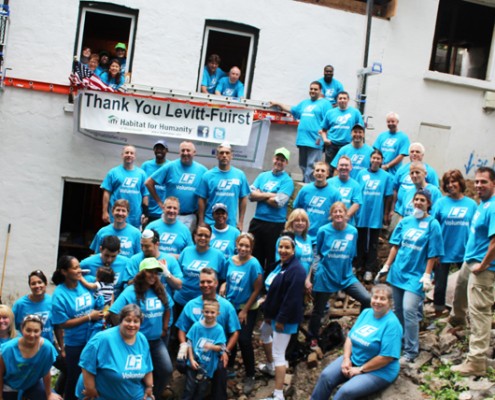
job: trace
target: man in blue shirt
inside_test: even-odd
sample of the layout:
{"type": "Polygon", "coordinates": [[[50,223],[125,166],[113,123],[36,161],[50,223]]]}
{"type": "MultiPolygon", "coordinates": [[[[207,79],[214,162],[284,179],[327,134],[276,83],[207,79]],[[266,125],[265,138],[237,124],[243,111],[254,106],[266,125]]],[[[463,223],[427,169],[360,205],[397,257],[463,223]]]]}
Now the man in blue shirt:
{"type": "Polygon", "coordinates": [[[224,77],[219,80],[215,90],[215,94],[224,96],[237,98],[241,98],[245,97],[244,90],[244,85],[239,79],[241,75],[241,70],[235,66],[231,68],[227,77],[224,77]]]}
{"type": "Polygon", "coordinates": [[[328,110],[331,110],[331,104],[326,100],[321,97],[321,90],[322,86],[320,82],[315,81],[310,84],[309,93],[310,98],[304,100],[297,105],[292,107],[278,102],[271,102],[271,106],[275,106],[279,107],[284,111],[292,114],[295,119],[299,120],[296,139],[296,145],[299,150],[299,165],[303,174],[303,182],[308,183],[315,180],[312,174],[314,165],[317,161],[321,160],[321,154],[323,147],[322,140],[318,133],[323,120],[328,110]]]}
{"type": "Polygon", "coordinates": [[[224,203],[228,208],[228,224],[236,227],[242,232],[247,202],[250,191],[247,179],[245,173],[239,169],[230,165],[233,157],[231,145],[227,143],[222,143],[217,147],[216,154],[218,162],[218,166],[211,169],[204,174],[196,191],[198,198],[198,225],[204,223],[211,225],[214,223],[212,212],[212,207],[217,203],[224,203]]]}
{"type": "Polygon", "coordinates": [[[338,94],[344,91],[344,88],[340,81],[339,81],[334,78],[334,67],[331,65],[326,65],[324,68],[324,76],[317,81],[322,85],[322,93],[323,97],[329,101],[334,108],[336,105],[336,101],[338,94]]]}
{"type": "Polygon", "coordinates": [[[255,180],[251,186],[251,193],[249,197],[250,201],[257,202],[255,214],[249,226],[249,232],[253,234],[255,238],[255,246],[252,254],[257,258],[264,270],[267,271],[269,267],[275,260],[275,253],[276,243],[280,233],[284,230],[287,214],[287,208],[288,202],[294,190],[294,184],[292,179],[285,170],[290,158],[290,151],[284,147],[275,150],[273,160],[272,170],[261,173],[255,180]]]}
{"type": "Polygon", "coordinates": [[[237,238],[240,234],[240,231],[235,227],[227,224],[228,216],[228,207],[222,203],[216,203],[212,208],[212,212],[215,223],[212,227],[212,232],[210,244],[211,247],[224,253],[226,259],[228,259],[236,253],[236,242],[237,238]]]}
{"type": "Polygon", "coordinates": [[[495,277],[495,171],[488,167],[481,167],[475,172],[475,189],[480,199],[480,203],[472,221],[464,258],[464,262],[459,273],[455,291],[452,314],[450,319],[460,324],[466,324],[466,305],[468,305],[471,327],[469,342],[469,350],[466,360],[461,364],[450,368],[454,371],[464,376],[484,376],[487,372],[487,354],[490,344],[492,321],[492,309],[495,299],[494,293],[495,277]]]}
{"type": "Polygon", "coordinates": [[[380,133],[372,147],[381,151],[384,158],[382,168],[383,169],[393,175],[394,175],[401,166],[403,158],[409,155],[409,151],[408,150],[410,141],[407,135],[403,132],[398,130],[399,117],[398,113],[390,112],[386,117],[388,131],[380,133]]]}
{"type": "MultiPolygon", "coordinates": [[[[351,129],[357,124],[364,125],[361,113],[355,108],[349,106],[349,93],[342,91],[337,97],[337,102],[338,106],[332,109],[327,112],[321,126],[319,133],[322,137],[325,149],[325,161],[330,165],[340,149],[351,142],[351,129]]],[[[333,175],[334,168],[330,166],[330,175],[333,175]]]]}
{"type": "Polygon", "coordinates": [[[189,141],[182,141],[179,147],[179,159],[167,163],[146,180],[146,186],[153,198],[163,211],[165,197],[160,197],[157,186],[163,186],[166,196],[172,196],[178,198],[181,206],[180,214],[177,218],[183,223],[192,231],[196,225],[198,206],[198,199],[195,191],[199,184],[203,175],[208,169],[193,159],[196,154],[195,145],[189,141]]]}
{"type": "Polygon", "coordinates": [[[219,80],[227,75],[219,66],[221,62],[220,57],[216,54],[211,54],[208,58],[206,66],[204,67],[201,86],[201,92],[206,93],[215,94],[215,89],[219,80]]]}
{"type": "MultiPolygon", "coordinates": [[[[148,179],[155,172],[167,163],[166,157],[168,150],[168,145],[166,141],[162,139],[156,142],[153,147],[153,151],[155,155],[155,159],[148,160],[143,163],[141,167],[145,172],[148,179]]],[[[152,196],[149,200],[149,206],[148,223],[160,218],[162,212],[161,208],[152,196]]],[[[159,198],[164,199],[166,195],[165,187],[162,185],[157,185],[153,187],[156,191],[159,198]]]]}

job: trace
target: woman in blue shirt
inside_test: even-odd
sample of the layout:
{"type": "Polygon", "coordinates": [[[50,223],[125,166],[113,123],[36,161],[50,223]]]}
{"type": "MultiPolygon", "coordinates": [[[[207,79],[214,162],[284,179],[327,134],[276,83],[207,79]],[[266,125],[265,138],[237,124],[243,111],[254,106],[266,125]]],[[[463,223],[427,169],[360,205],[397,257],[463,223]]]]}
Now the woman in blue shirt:
{"type": "Polygon", "coordinates": [[[379,284],[372,288],[371,308],[363,311],[357,319],[348,336],[344,345],[344,354],[326,367],[320,376],[312,394],[311,400],[318,400],[329,399],[332,392],[338,385],[343,384],[332,398],[336,400],[351,400],[365,397],[382,390],[389,386],[398,376],[400,367],[398,360],[401,352],[402,328],[399,321],[393,312],[393,301],[392,290],[388,285],[379,284]]]}
{"type": "Polygon", "coordinates": [[[101,73],[100,78],[102,82],[114,89],[119,89],[125,82],[125,78],[121,71],[121,65],[118,59],[112,59],[109,64],[108,71],[101,73]]]}
{"type": "Polygon", "coordinates": [[[32,400],[62,400],[62,397],[51,391],[51,378],[50,369],[58,354],[50,341],[42,337],[43,323],[40,315],[32,314],[26,316],[21,323],[21,330],[22,336],[2,344],[0,348],[0,391],[3,400],[13,400],[23,398],[28,398],[32,400]]]}
{"type": "Polygon", "coordinates": [[[94,298],[92,292],[85,288],[79,281],[82,275],[79,262],[74,256],[62,256],[57,263],[57,268],[52,276],[52,280],[57,286],[52,296],[52,320],[55,330],[57,341],[61,349],[61,355],[65,358],[67,369],[67,381],[65,386],[64,399],[69,400],[75,400],[75,388],[80,371],[79,362],[80,355],[88,339],[92,322],[100,321],[103,317],[103,311],[94,310],[94,298]]]}
{"type": "MultiPolygon", "coordinates": [[[[252,254],[255,243],[253,235],[249,233],[241,233],[236,240],[236,247],[239,254],[232,256],[228,261],[226,282],[220,287],[220,295],[225,296],[235,307],[241,325],[241,329],[238,340],[246,373],[243,391],[248,396],[254,388],[255,364],[255,360],[254,351],[252,343],[252,336],[257,317],[259,306],[257,300],[263,285],[263,271],[259,262],[252,254]]],[[[235,360],[236,346],[228,360],[235,360]]]]}
{"type": "Polygon", "coordinates": [[[96,398],[103,400],[122,399],[131,400],[154,399],[153,392],[153,369],[148,342],[146,338],[139,330],[144,318],[144,312],[135,304],[129,304],[122,308],[118,316],[119,326],[114,327],[96,334],[88,343],[81,355],[81,363],[82,373],[78,381],[77,392],[79,399],[96,398]]]}
{"type": "Polygon", "coordinates": [[[437,263],[434,268],[435,283],[434,298],[435,313],[438,318],[445,310],[446,291],[449,272],[451,266],[456,266],[460,267],[464,259],[465,248],[469,234],[470,225],[477,208],[476,202],[470,198],[465,196],[466,184],[461,172],[457,169],[446,171],[442,178],[442,188],[446,195],[437,201],[433,208],[432,216],[438,220],[440,224],[445,247],[445,252],[444,256],[440,258],[440,264],[437,263]]]}
{"type": "Polygon", "coordinates": [[[394,310],[404,329],[404,354],[401,362],[406,363],[413,362],[419,353],[419,325],[424,297],[424,293],[432,288],[431,274],[434,265],[444,252],[443,242],[440,225],[429,213],[432,204],[430,192],[426,190],[418,190],[414,196],[413,201],[414,208],[413,215],[403,218],[396,227],[389,241],[392,246],[386,262],[378,276],[388,273],[387,282],[392,285],[395,306],[394,310]]]}
{"type": "Polygon", "coordinates": [[[15,327],[15,319],[14,315],[12,311],[8,306],[0,304],[0,345],[16,337],[17,333],[15,327]]]}

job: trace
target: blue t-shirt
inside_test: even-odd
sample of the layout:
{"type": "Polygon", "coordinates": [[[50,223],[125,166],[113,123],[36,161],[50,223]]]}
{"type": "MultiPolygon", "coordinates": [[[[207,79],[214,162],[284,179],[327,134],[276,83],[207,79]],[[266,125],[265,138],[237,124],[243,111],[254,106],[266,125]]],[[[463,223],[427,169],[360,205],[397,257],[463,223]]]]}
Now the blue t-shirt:
{"type": "MultiPolygon", "coordinates": [[[[141,166],[141,170],[142,168],[145,172],[148,178],[150,177],[158,170],[170,161],[166,160],[161,164],[157,164],[155,159],[145,161],[141,166]]],[[[162,210],[154,198],[150,194],[148,204],[149,212],[149,216],[154,217],[158,217],[162,214],[162,210]]],[[[159,198],[163,201],[166,197],[166,190],[165,186],[160,184],[155,184],[155,190],[159,198]]]]}
{"type": "MultiPolygon", "coordinates": [[[[417,191],[416,187],[414,185],[413,188],[409,190],[405,191],[401,188],[397,195],[397,203],[401,204],[398,208],[396,203],[395,211],[400,215],[404,217],[407,216],[412,215],[414,208],[413,199],[417,191]]],[[[436,201],[440,199],[442,195],[440,191],[437,187],[433,185],[428,183],[424,188],[430,192],[431,196],[432,207],[435,205],[436,201]]]]}
{"type": "Polygon", "coordinates": [[[440,225],[437,220],[431,216],[421,219],[416,219],[413,215],[402,219],[395,229],[390,240],[390,244],[400,246],[393,263],[390,268],[387,280],[390,284],[406,291],[412,292],[422,297],[424,296],[423,285],[419,282],[425,272],[428,259],[443,256],[444,252],[444,247],[440,225]]]}
{"type": "Polygon", "coordinates": [[[128,223],[124,228],[120,229],[115,228],[113,224],[110,224],[100,229],[95,236],[90,246],[90,249],[99,254],[101,244],[105,236],[116,236],[119,238],[121,245],[119,255],[129,258],[141,251],[140,241],[141,237],[141,233],[139,229],[128,223]]]}
{"type": "MultiPolygon", "coordinates": [[[[219,309],[220,313],[217,317],[217,323],[222,326],[227,337],[228,336],[237,331],[242,329],[234,306],[226,299],[216,294],[216,299],[219,303],[220,308],[219,309]]],[[[177,328],[184,332],[188,332],[192,325],[196,322],[204,319],[202,314],[203,306],[203,296],[198,296],[187,303],[178,319],[176,324],[177,328]]]]}
{"type": "Polygon", "coordinates": [[[313,289],[316,292],[333,293],[346,288],[352,284],[358,281],[352,270],[352,261],[356,254],[357,234],[357,229],[349,224],[342,230],[338,230],[333,227],[332,223],[328,223],[318,230],[317,239],[317,252],[321,257],[318,267],[315,271],[313,289]]]}
{"type": "Polygon", "coordinates": [[[234,97],[244,97],[244,87],[243,83],[239,80],[235,83],[231,83],[228,76],[219,79],[215,91],[219,91],[223,96],[234,97]]]}
{"type": "Polygon", "coordinates": [[[208,69],[207,66],[204,66],[201,86],[205,86],[207,89],[208,93],[214,94],[215,92],[216,87],[219,80],[228,75],[220,68],[218,66],[214,74],[210,74],[208,69]]]}
{"type": "Polygon", "coordinates": [[[351,142],[352,139],[351,134],[352,129],[356,124],[360,124],[364,126],[364,124],[361,113],[356,108],[352,107],[342,110],[338,107],[329,110],[326,114],[321,127],[322,129],[327,130],[327,138],[332,141],[333,144],[341,146],[345,145],[351,142]]]}
{"type": "MultiPolygon", "coordinates": [[[[118,80],[111,76],[108,71],[104,71],[106,72],[102,72],[99,76],[103,83],[104,83],[114,89],[117,89],[121,87],[125,82],[125,77],[123,73],[120,74],[120,79],[118,80]]],[[[124,68],[121,67],[121,70],[124,71],[124,68]]]]}
{"type": "Polygon", "coordinates": [[[338,162],[343,155],[348,156],[351,160],[352,169],[350,172],[350,178],[356,179],[360,171],[370,168],[370,163],[371,153],[373,152],[373,148],[367,144],[363,144],[359,149],[354,147],[352,143],[350,143],[340,148],[336,155],[332,161],[331,166],[337,169],[338,162]]]}
{"type": "Polygon", "coordinates": [[[197,195],[206,200],[206,207],[204,219],[207,224],[213,225],[214,221],[212,217],[212,207],[217,203],[222,203],[226,205],[228,210],[228,218],[227,223],[233,226],[237,226],[237,218],[239,205],[239,201],[250,194],[250,190],[245,173],[238,168],[232,167],[227,171],[221,171],[218,167],[214,167],[203,175],[200,183],[196,191],[197,195]]]}
{"type": "MultiPolygon", "coordinates": [[[[64,284],[59,284],[56,288],[52,296],[52,323],[55,325],[60,325],[72,319],[88,315],[94,308],[94,295],[79,282],[75,288],[69,288],[64,284]]],[[[85,345],[89,336],[89,329],[91,325],[89,321],[70,328],[64,328],[64,339],[65,345],[72,346],[80,346],[85,345]]]]}
{"type": "Polygon", "coordinates": [[[227,225],[226,229],[220,230],[212,226],[212,234],[210,242],[211,247],[220,251],[224,254],[226,259],[235,254],[236,250],[236,242],[237,238],[240,234],[239,230],[233,226],[227,225]]]}
{"type": "MultiPolygon", "coordinates": [[[[393,133],[386,131],[379,134],[373,145],[374,148],[380,150],[383,155],[383,164],[387,164],[393,160],[399,155],[409,156],[409,151],[410,141],[407,135],[401,131],[393,133]]],[[[402,164],[402,161],[386,171],[390,173],[394,176],[402,164]]]]}
{"type": "Polygon", "coordinates": [[[308,234],[311,239],[313,244],[316,242],[316,236],[319,228],[328,222],[330,209],[334,202],[343,200],[340,192],[331,185],[327,184],[323,187],[317,187],[314,183],[310,183],[302,187],[293,203],[293,208],[302,208],[307,212],[310,223],[308,234]]]}
{"type": "Polygon", "coordinates": [[[160,338],[163,330],[163,315],[170,306],[168,303],[165,307],[152,288],[148,289],[144,294],[144,303],[141,299],[138,303],[134,285],[130,285],[123,291],[110,308],[110,312],[118,315],[122,309],[129,304],[135,304],[139,306],[143,312],[144,318],[139,331],[149,340],[155,340],[160,338]]]}
{"type": "Polygon", "coordinates": [[[356,181],[361,185],[362,202],[357,219],[357,227],[363,227],[377,229],[382,229],[384,213],[384,198],[393,194],[393,183],[392,176],[387,172],[381,169],[375,172],[369,169],[361,171],[356,181]]]}
{"type": "Polygon", "coordinates": [[[15,324],[16,328],[20,333],[21,329],[21,325],[25,316],[32,314],[39,315],[43,322],[43,326],[42,337],[46,338],[48,341],[53,342],[52,310],[52,296],[46,293],[41,301],[37,302],[30,300],[28,295],[23,296],[15,302],[12,308],[15,318],[15,324]]]}
{"type": "MultiPolygon", "coordinates": [[[[117,296],[123,288],[125,282],[123,280],[123,276],[127,268],[129,262],[129,258],[118,255],[109,267],[115,272],[114,285],[116,291],[115,295],[117,296]]],[[[81,269],[90,269],[89,275],[96,277],[97,272],[100,267],[104,266],[100,253],[93,255],[88,257],[80,262],[81,269]]]]}
{"type": "Polygon", "coordinates": [[[472,219],[477,209],[477,205],[475,201],[469,197],[465,196],[460,199],[455,199],[449,196],[444,196],[436,202],[431,215],[438,220],[441,226],[445,249],[445,253],[441,260],[442,263],[461,263],[464,259],[465,250],[469,235],[469,230],[472,219]]]}
{"type": "MultiPolygon", "coordinates": [[[[303,267],[308,275],[314,258],[313,247],[311,238],[307,235],[305,240],[302,236],[295,234],[295,239],[296,245],[295,252],[295,256],[303,267]]],[[[279,245],[280,238],[276,241],[275,256],[275,260],[278,261],[280,260],[280,256],[277,250],[279,245]]],[[[278,270],[280,271],[280,265],[277,265],[278,270]]],[[[273,275],[270,284],[273,277],[273,275]]],[[[265,283],[266,286],[266,280],[265,283]]]]}
{"type": "Polygon", "coordinates": [[[295,119],[299,120],[296,139],[296,146],[302,146],[319,149],[323,149],[323,141],[318,133],[324,118],[328,110],[332,108],[331,103],[324,99],[320,98],[316,100],[306,99],[297,105],[292,107],[290,111],[295,119]]]}
{"type": "MultiPolygon", "coordinates": [[[[272,171],[266,171],[257,176],[251,187],[252,190],[257,189],[264,193],[281,193],[286,195],[289,199],[294,190],[294,182],[287,172],[284,171],[275,175],[272,171]]],[[[274,207],[263,201],[257,202],[257,203],[254,219],[255,218],[263,221],[281,223],[279,222],[286,222],[288,202],[282,207],[274,207]]]]}
{"type": "MultiPolygon", "coordinates": [[[[212,378],[217,368],[221,352],[216,352],[212,350],[204,350],[204,344],[225,345],[227,341],[224,330],[220,324],[216,323],[212,327],[205,326],[203,321],[198,321],[193,324],[191,328],[187,333],[187,338],[191,344],[192,349],[194,354],[194,358],[206,372],[208,377],[212,378]]],[[[186,364],[190,365],[189,358],[186,364]]]]}
{"type": "Polygon", "coordinates": [[[329,101],[332,105],[336,104],[336,100],[338,96],[338,94],[344,91],[344,88],[341,82],[332,77],[331,83],[327,83],[323,77],[317,81],[322,84],[322,93],[325,99],[329,101]]]}
{"type": "Polygon", "coordinates": [[[263,270],[258,260],[254,256],[248,260],[248,261],[241,265],[236,265],[230,257],[227,263],[226,286],[226,297],[234,306],[238,310],[242,308],[244,304],[248,301],[254,289],[254,283],[258,277],[263,275],[263,270]]]}
{"type": "MultiPolygon", "coordinates": [[[[115,399],[138,400],[143,400],[145,390],[143,380],[144,376],[153,370],[152,362],[148,342],[142,333],[137,332],[135,343],[130,345],[124,341],[119,331],[119,326],[117,326],[96,334],[88,343],[81,354],[79,366],[95,376],[95,382],[97,390],[100,396],[98,400],[111,400],[115,399]]],[[[84,396],[82,392],[84,388],[82,373],[76,386],[76,394],[81,400],[84,396]]]]}
{"type": "Polygon", "coordinates": [[[179,255],[184,248],[193,244],[191,233],[189,229],[185,224],[178,220],[172,224],[166,224],[161,218],[148,224],[146,229],[152,229],[157,231],[160,236],[159,251],[179,255]]]}
{"type": "Polygon", "coordinates": [[[124,199],[129,201],[130,205],[130,211],[127,221],[138,229],[141,225],[142,205],[142,199],[149,194],[145,186],[145,182],[147,178],[146,174],[141,168],[135,167],[131,170],[126,170],[122,165],[113,168],[109,171],[100,187],[110,193],[109,207],[108,211],[110,215],[110,221],[113,222],[113,217],[111,212],[114,202],[119,199],[124,199]]]}
{"type": "MultiPolygon", "coordinates": [[[[57,356],[57,352],[50,341],[43,339],[43,342],[34,356],[30,358],[24,358],[19,348],[19,342],[20,338],[15,338],[5,343],[0,346],[0,350],[1,356],[5,365],[5,372],[3,378],[3,383],[18,391],[25,390],[33,386],[49,372],[57,356]]],[[[19,398],[22,398],[20,393],[19,398]]]]}
{"type": "MultiPolygon", "coordinates": [[[[338,176],[336,176],[327,180],[329,184],[340,192],[342,200],[348,210],[353,204],[357,204],[361,205],[363,201],[362,198],[361,188],[358,182],[352,178],[350,178],[345,182],[341,180],[338,176]]],[[[356,225],[356,215],[359,213],[355,213],[348,223],[354,226],[356,225]]]]}
{"type": "MultiPolygon", "coordinates": [[[[466,247],[464,261],[469,262],[481,262],[486,255],[491,239],[495,233],[495,195],[486,201],[481,201],[474,215],[471,225],[469,238],[466,247]]],[[[495,271],[495,261],[492,261],[488,270],[495,271]]]]}
{"type": "MultiPolygon", "coordinates": [[[[406,191],[414,187],[414,185],[410,177],[410,162],[402,165],[397,171],[394,177],[394,190],[400,190],[400,188],[404,188],[406,191]]],[[[431,184],[439,188],[439,180],[438,175],[436,172],[429,164],[423,163],[426,169],[426,182],[431,184]]]]}
{"type": "Polygon", "coordinates": [[[204,252],[198,252],[195,246],[189,246],[181,253],[178,261],[183,273],[183,278],[182,289],[175,292],[174,297],[175,302],[184,305],[190,300],[200,295],[201,293],[199,286],[199,274],[204,267],[209,267],[215,270],[220,280],[224,279],[225,275],[225,258],[222,252],[216,249],[210,248],[204,252]]]}
{"type": "Polygon", "coordinates": [[[369,308],[362,311],[349,333],[349,337],[352,343],[351,363],[357,366],[361,366],[376,356],[389,357],[395,359],[385,366],[381,368],[367,373],[377,376],[389,382],[393,382],[399,374],[400,367],[398,359],[401,353],[401,349],[403,329],[398,319],[392,310],[380,318],[376,318],[372,309],[369,308]]]}
{"type": "Polygon", "coordinates": [[[180,214],[190,214],[196,212],[198,208],[198,200],[195,192],[200,182],[203,175],[207,170],[203,165],[193,161],[189,166],[182,163],[180,158],[166,164],[155,172],[151,177],[156,184],[164,187],[167,196],[172,196],[178,198],[180,202],[180,214]]]}

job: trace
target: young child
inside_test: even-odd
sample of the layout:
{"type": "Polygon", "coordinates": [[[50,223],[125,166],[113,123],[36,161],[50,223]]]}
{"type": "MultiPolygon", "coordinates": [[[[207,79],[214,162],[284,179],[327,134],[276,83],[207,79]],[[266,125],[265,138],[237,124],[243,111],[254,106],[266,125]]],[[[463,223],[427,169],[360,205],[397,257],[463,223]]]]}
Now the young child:
{"type": "Polygon", "coordinates": [[[96,278],[96,282],[89,282],[83,277],[81,277],[80,281],[86,288],[90,290],[95,291],[94,296],[96,298],[102,296],[104,300],[104,311],[108,310],[109,307],[113,304],[114,298],[114,287],[115,273],[112,268],[106,266],[102,266],[97,271],[96,278]]]}
{"type": "Polygon", "coordinates": [[[188,344],[188,368],[186,374],[186,382],[182,400],[191,400],[202,399],[205,397],[209,382],[217,368],[221,352],[225,350],[226,337],[222,326],[218,324],[216,320],[219,313],[219,304],[217,300],[203,300],[203,319],[193,324],[187,334],[188,344]]]}

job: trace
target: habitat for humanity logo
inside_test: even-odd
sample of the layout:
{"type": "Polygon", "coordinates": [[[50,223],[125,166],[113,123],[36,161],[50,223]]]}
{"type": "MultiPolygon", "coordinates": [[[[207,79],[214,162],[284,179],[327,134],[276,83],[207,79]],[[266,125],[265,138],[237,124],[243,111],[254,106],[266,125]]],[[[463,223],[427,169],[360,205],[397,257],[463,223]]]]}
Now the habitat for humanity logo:
{"type": "Polygon", "coordinates": [[[111,116],[108,116],[108,123],[114,125],[118,124],[119,120],[117,116],[113,115],[109,115],[111,116]]]}

